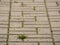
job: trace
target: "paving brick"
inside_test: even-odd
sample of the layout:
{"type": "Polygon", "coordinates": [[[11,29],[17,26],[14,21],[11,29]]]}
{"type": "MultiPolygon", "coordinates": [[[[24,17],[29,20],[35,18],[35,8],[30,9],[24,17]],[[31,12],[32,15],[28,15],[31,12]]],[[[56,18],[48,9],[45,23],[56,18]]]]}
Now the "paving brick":
{"type": "Polygon", "coordinates": [[[35,31],[37,29],[33,28],[10,28],[10,31],[35,31]]]}
{"type": "Polygon", "coordinates": [[[60,19],[56,18],[58,19],[50,19],[51,22],[59,22],[60,19]]]}
{"type": "Polygon", "coordinates": [[[53,13],[52,11],[48,13],[50,14],[48,15],[59,15],[59,13],[55,11],[53,13]]]}
{"type": "Polygon", "coordinates": [[[0,10],[9,10],[9,7],[0,7],[0,10]]]}
{"type": "Polygon", "coordinates": [[[2,0],[2,2],[10,2],[10,0],[2,0]]]}
{"type": "Polygon", "coordinates": [[[11,21],[35,21],[34,17],[24,17],[20,16],[22,17],[11,17],[11,21]]]}
{"type": "Polygon", "coordinates": [[[13,2],[12,7],[15,7],[16,8],[21,6],[21,3],[15,3],[16,2],[18,1],[14,1],[14,3],[13,2]]]}
{"type": "Polygon", "coordinates": [[[38,33],[41,34],[51,34],[51,32],[49,28],[38,28],[38,33]]]}
{"type": "Polygon", "coordinates": [[[10,12],[6,11],[3,11],[3,9],[0,13],[1,14],[8,14],[10,12]]]}
{"type": "Polygon", "coordinates": [[[0,28],[0,34],[7,34],[7,28],[0,28]]]}
{"type": "Polygon", "coordinates": [[[9,43],[9,45],[37,45],[37,43],[9,43]]]}
{"type": "Polygon", "coordinates": [[[38,41],[36,42],[40,41],[38,42],[43,41],[52,41],[52,39],[43,39],[45,38],[41,39],[36,39],[32,38],[34,39],[25,39],[25,41],[38,41]]]}
{"type": "MultiPolygon", "coordinates": [[[[0,43],[1,45],[3,41],[6,41],[7,36],[5,35],[0,35],[0,43]],[[1,43],[1,41],[2,41],[2,42],[1,43]]],[[[4,43],[3,42],[3,44],[4,44],[4,43]]]]}
{"type": "Polygon", "coordinates": [[[12,7],[12,11],[32,11],[33,9],[33,7],[12,7]]]}
{"type": "Polygon", "coordinates": [[[49,27],[49,25],[24,25],[24,27],[31,27],[29,28],[36,27],[34,28],[39,27],[49,27]]]}
{"type": "Polygon", "coordinates": [[[16,1],[17,2],[32,2],[32,0],[19,0],[15,1],[17,0],[12,0],[12,2],[16,1]]]}
{"type": "Polygon", "coordinates": [[[35,0],[35,2],[44,2],[44,0],[35,0]]]}
{"type": "Polygon", "coordinates": [[[24,25],[48,25],[48,22],[40,22],[36,21],[38,22],[24,22],[24,25]]]}
{"type": "Polygon", "coordinates": [[[26,35],[29,39],[29,37],[34,38],[34,37],[37,38],[51,38],[51,35],[26,35]]]}
{"type": "Polygon", "coordinates": [[[53,34],[60,34],[60,33],[59,29],[58,31],[53,31],[53,34]]]}
{"type": "Polygon", "coordinates": [[[60,40],[60,35],[54,35],[55,42],[56,41],[60,41],[59,38],[60,40]]]}
{"type": "Polygon", "coordinates": [[[22,22],[12,22],[11,24],[10,22],[10,27],[22,27],[22,22]]]}
{"type": "Polygon", "coordinates": [[[59,26],[60,22],[51,22],[51,26],[54,27],[60,27],[60,24],[59,26]]]}
{"type": "Polygon", "coordinates": [[[7,22],[0,22],[0,25],[7,25],[9,23],[7,22]]]}
{"type": "Polygon", "coordinates": [[[0,42],[0,45],[6,45],[6,43],[4,42],[0,42]]]}
{"type": "Polygon", "coordinates": [[[0,20],[8,20],[8,17],[0,17],[1,19],[0,20]]]}
{"type": "Polygon", "coordinates": [[[60,30],[60,28],[52,28],[52,30],[60,30]]]}
{"type": "Polygon", "coordinates": [[[40,45],[53,45],[53,43],[40,43],[40,45]]]}
{"type": "Polygon", "coordinates": [[[36,11],[46,11],[45,7],[35,7],[36,11]]]}
{"type": "Polygon", "coordinates": [[[48,3],[47,1],[47,6],[53,6],[51,7],[56,6],[56,5],[55,1],[54,3],[48,3]]]}
{"type": "Polygon", "coordinates": [[[4,17],[2,16],[7,17],[8,17],[9,14],[0,14],[0,17],[4,17]]]}
{"type": "Polygon", "coordinates": [[[10,34],[36,34],[36,32],[12,32],[11,30],[10,34]]]}
{"type": "Polygon", "coordinates": [[[39,17],[41,16],[42,17],[47,15],[43,13],[44,14],[29,14],[25,13],[24,16],[25,17],[31,17],[32,15],[32,17],[36,16],[39,17]]]}
{"type": "Polygon", "coordinates": [[[37,21],[48,21],[47,17],[37,17],[37,21]]]}
{"type": "Polygon", "coordinates": [[[55,43],[56,45],[60,45],[60,43],[55,43]]]}
{"type": "Polygon", "coordinates": [[[17,17],[17,18],[23,15],[20,14],[22,13],[20,12],[11,12],[11,17],[17,17]]]}

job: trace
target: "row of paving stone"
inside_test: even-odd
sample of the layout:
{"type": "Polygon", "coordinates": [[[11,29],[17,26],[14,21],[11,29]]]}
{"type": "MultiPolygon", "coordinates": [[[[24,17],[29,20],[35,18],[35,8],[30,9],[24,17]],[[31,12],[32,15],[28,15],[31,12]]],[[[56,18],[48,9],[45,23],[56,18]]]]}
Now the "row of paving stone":
{"type": "Polygon", "coordinates": [[[60,24],[59,26],[60,22],[59,19],[60,21],[60,16],[59,12],[60,8],[58,5],[57,7],[56,1],[58,2],[59,0],[46,0],[47,10],[45,6],[44,0],[12,0],[12,3],[11,7],[10,6],[10,2],[11,0],[1,0],[0,7],[0,19],[1,17],[0,22],[0,45],[6,45],[6,41],[8,43],[8,45],[54,45],[53,40],[54,38],[55,44],[56,45],[60,45],[59,41],[60,43],[60,38],[59,40],[60,36],[60,24]],[[28,38],[25,39],[23,43],[21,40],[17,39],[18,35],[19,34],[25,34],[28,38]],[[9,23],[8,23],[10,12],[11,14],[10,23],[10,27],[9,27],[8,26],[9,23]],[[7,33],[9,36],[8,42],[5,40],[7,40],[7,33]],[[53,33],[52,35],[51,29],[49,28],[52,28],[53,33]],[[8,28],[9,28],[9,32],[8,34],[8,28]],[[9,11],[10,9],[11,8],[11,12],[9,11]],[[47,13],[46,9],[47,11],[48,9],[48,14],[47,13]],[[47,14],[48,15],[50,16],[48,18],[47,14]],[[53,34],[53,39],[52,40],[52,36],[53,34]],[[49,25],[49,21],[50,19],[50,23],[49,25]],[[37,32],[38,29],[38,34],[37,32]],[[51,27],[50,26],[51,24],[51,27]]]}

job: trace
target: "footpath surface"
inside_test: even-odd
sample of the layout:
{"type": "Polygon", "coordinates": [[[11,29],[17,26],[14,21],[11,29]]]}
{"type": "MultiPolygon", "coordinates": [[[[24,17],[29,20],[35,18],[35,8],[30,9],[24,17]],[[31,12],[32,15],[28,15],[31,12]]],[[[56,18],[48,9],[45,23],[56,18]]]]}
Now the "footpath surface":
{"type": "Polygon", "coordinates": [[[60,1],[60,0],[0,0],[0,45],[60,45],[60,3],[59,5],[60,1]],[[24,41],[23,43],[21,39],[18,39],[18,35],[21,35],[19,34],[23,34],[27,36],[26,40],[25,38],[24,41]]]}

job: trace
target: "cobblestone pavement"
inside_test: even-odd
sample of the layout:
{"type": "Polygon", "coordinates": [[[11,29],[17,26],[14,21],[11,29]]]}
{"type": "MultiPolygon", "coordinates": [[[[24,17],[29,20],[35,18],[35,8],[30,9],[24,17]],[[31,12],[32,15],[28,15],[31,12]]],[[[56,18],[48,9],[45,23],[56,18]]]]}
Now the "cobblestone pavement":
{"type": "Polygon", "coordinates": [[[0,45],[60,45],[60,3],[59,5],[60,1],[60,0],[0,0],[0,45]],[[24,41],[23,43],[21,39],[18,39],[18,35],[21,35],[19,34],[23,34],[27,36],[26,40],[25,38],[24,41]]]}

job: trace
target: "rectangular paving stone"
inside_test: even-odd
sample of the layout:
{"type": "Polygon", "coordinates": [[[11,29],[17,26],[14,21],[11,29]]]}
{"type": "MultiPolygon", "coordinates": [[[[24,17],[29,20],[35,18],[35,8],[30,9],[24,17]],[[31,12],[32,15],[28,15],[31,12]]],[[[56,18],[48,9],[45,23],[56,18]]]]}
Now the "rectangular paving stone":
{"type": "Polygon", "coordinates": [[[35,0],[35,2],[44,2],[44,0],[35,0]]]}
{"type": "Polygon", "coordinates": [[[10,25],[10,27],[22,27],[22,22],[11,22],[10,25]]]}
{"type": "MultiPolygon", "coordinates": [[[[32,2],[34,0],[17,0],[18,3],[19,2],[32,2]]],[[[16,1],[16,0],[12,0],[12,2],[16,1]]]]}
{"type": "Polygon", "coordinates": [[[56,3],[54,1],[53,3],[51,2],[52,3],[47,2],[47,4],[46,2],[47,6],[53,6],[51,7],[56,6],[56,3]]]}
{"type": "Polygon", "coordinates": [[[46,17],[37,17],[37,21],[48,21],[48,18],[46,17]]]}
{"type": "Polygon", "coordinates": [[[2,2],[10,2],[10,0],[2,0],[2,2]]]}
{"type": "Polygon", "coordinates": [[[23,12],[11,12],[11,17],[17,17],[17,18],[23,15],[20,14],[23,12]]]}
{"type": "Polygon", "coordinates": [[[53,45],[53,43],[40,43],[40,45],[53,45]]]}
{"type": "Polygon", "coordinates": [[[24,25],[48,25],[48,22],[44,22],[40,21],[42,22],[38,21],[40,22],[36,21],[38,22],[24,22],[24,25]]]}
{"type": "Polygon", "coordinates": [[[60,22],[51,22],[51,26],[54,27],[60,27],[60,24],[59,26],[60,22]]]}
{"type": "Polygon", "coordinates": [[[1,10],[0,13],[1,14],[8,14],[10,12],[1,10]]]}
{"type": "Polygon", "coordinates": [[[7,25],[9,23],[7,22],[0,21],[0,25],[7,25]]]}
{"type": "Polygon", "coordinates": [[[7,17],[10,15],[8,14],[0,14],[0,17],[4,17],[2,16],[7,17]]]}
{"type": "Polygon", "coordinates": [[[51,34],[51,30],[48,28],[38,28],[38,33],[41,34],[51,34]]]}
{"type": "MultiPolygon", "coordinates": [[[[17,2],[19,1],[14,1],[14,2],[12,5],[12,7],[15,7],[16,8],[21,6],[21,3],[15,3],[16,2],[17,2]]],[[[12,1],[13,1],[13,0],[12,0],[12,1]]]]}
{"type": "Polygon", "coordinates": [[[33,28],[10,28],[10,31],[35,31],[37,29],[33,28]]]}
{"type": "Polygon", "coordinates": [[[13,7],[12,5],[12,11],[33,11],[33,7],[13,7]]]}
{"type": "Polygon", "coordinates": [[[46,11],[45,7],[35,7],[35,10],[38,11],[46,11]]]}
{"type": "Polygon", "coordinates": [[[13,31],[9,32],[9,34],[36,34],[36,32],[11,32],[13,31]]]}
{"type": "Polygon", "coordinates": [[[60,28],[52,28],[52,30],[60,30],[60,28]]]}
{"type": "Polygon", "coordinates": [[[55,11],[53,13],[52,11],[48,13],[50,14],[48,15],[59,15],[59,13],[55,11]]]}
{"type": "Polygon", "coordinates": [[[56,45],[60,45],[60,43],[55,43],[56,45]]]}
{"type": "Polygon", "coordinates": [[[49,27],[49,25],[24,25],[24,27],[29,27],[27,28],[31,27],[29,28],[36,27],[34,28],[39,27],[49,27]]]}
{"type": "Polygon", "coordinates": [[[6,45],[6,42],[0,42],[0,45],[6,45]]]}
{"type": "MultiPolygon", "coordinates": [[[[0,34],[7,34],[7,28],[0,28],[0,34]]],[[[0,27],[1,27],[1,26],[0,25],[0,27]]]]}
{"type": "Polygon", "coordinates": [[[25,41],[34,41],[32,42],[36,41],[34,42],[38,41],[36,42],[45,41],[52,41],[52,39],[46,39],[42,38],[40,39],[36,39],[32,38],[34,39],[25,39],[25,41]]]}
{"type": "Polygon", "coordinates": [[[9,43],[9,45],[37,45],[37,43],[9,43]]]}
{"type": "Polygon", "coordinates": [[[9,7],[0,7],[0,10],[9,10],[9,7]]]}
{"type": "Polygon", "coordinates": [[[32,17],[30,16],[34,17],[34,16],[38,17],[42,17],[47,16],[47,15],[43,13],[44,14],[29,14],[25,13],[24,15],[23,13],[24,17],[32,17]]]}
{"type": "Polygon", "coordinates": [[[58,19],[50,19],[51,22],[59,22],[60,19],[56,18],[58,19]]]}
{"type": "Polygon", "coordinates": [[[60,40],[60,35],[54,35],[54,40],[56,41],[60,41],[59,38],[60,40]]]}

